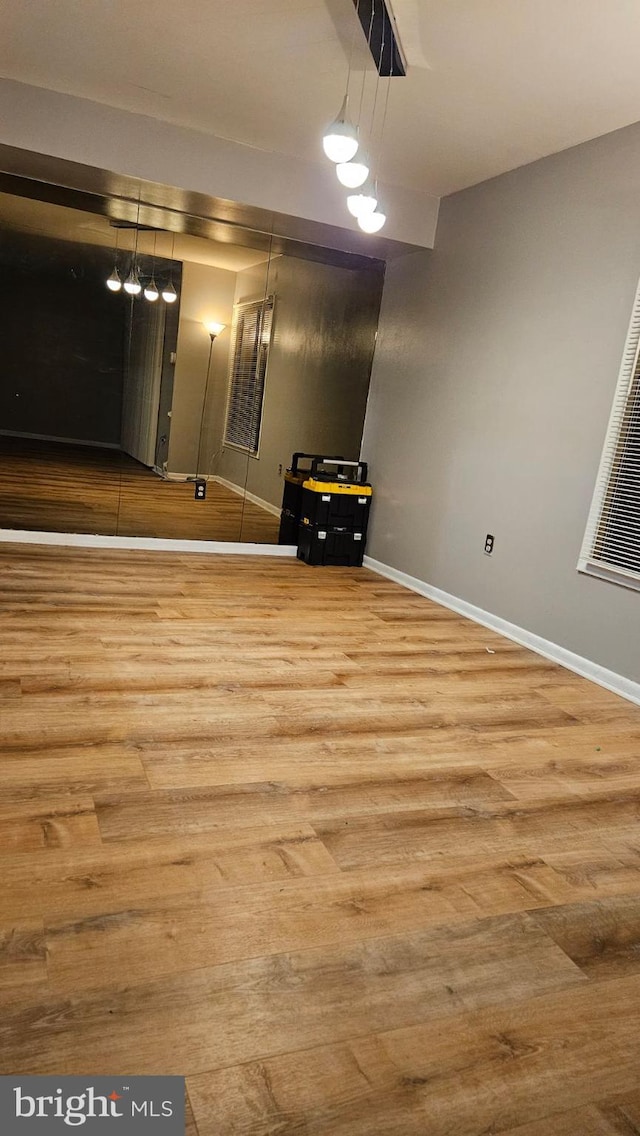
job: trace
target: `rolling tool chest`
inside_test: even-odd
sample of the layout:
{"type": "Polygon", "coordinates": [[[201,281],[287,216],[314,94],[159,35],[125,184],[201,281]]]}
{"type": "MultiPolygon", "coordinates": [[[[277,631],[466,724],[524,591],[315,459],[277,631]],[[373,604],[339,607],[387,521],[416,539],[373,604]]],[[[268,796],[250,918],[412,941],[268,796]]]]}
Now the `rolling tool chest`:
{"type": "Polygon", "coordinates": [[[362,566],[372,492],[372,488],[367,479],[368,465],[364,462],[314,456],[311,462],[311,468],[302,484],[301,497],[301,514],[298,532],[298,557],[310,565],[362,566]]]}
{"type": "MultiPolygon", "coordinates": [[[[278,544],[297,545],[298,541],[298,531],[302,515],[302,506],[303,484],[311,475],[312,463],[314,459],[323,465],[322,455],[297,452],[292,455],[291,467],[287,469],[284,475],[284,485],[281,515],[281,521],[278,540],[278,544]]],[[[337,457],[325,460],[341,462],[345,459],[337,457]]]]}

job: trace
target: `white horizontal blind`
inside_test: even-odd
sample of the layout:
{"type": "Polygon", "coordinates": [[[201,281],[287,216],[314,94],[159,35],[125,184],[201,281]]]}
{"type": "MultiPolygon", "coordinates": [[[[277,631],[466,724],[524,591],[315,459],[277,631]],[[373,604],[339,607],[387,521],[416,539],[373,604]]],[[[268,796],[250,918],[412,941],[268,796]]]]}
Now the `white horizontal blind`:
{"type": "Polygon", "coordinates": [[[581,571],[600,576],[640,589],[640,289],[639,285],[626,343],[618,382],[584,542],[578,566],[581,571]]]}
{"type": "Polygon", "coordinates": [[[258,302],[235,305],[233,314],[231,360],[225,435],[225,443],[238,447],[255,456],[258,452],[267,361],[271,337],[274,301],[272,296],[258,302]]]}

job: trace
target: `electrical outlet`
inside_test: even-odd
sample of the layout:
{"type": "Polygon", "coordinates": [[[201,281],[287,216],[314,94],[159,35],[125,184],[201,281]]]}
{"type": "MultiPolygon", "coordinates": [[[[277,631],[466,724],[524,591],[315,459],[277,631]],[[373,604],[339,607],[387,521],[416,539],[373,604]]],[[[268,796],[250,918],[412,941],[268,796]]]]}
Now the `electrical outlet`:
{"type": "Polygon", "coordinates": [[[281,463],[278,466],[278,475],[281,476],[282,474],[283,467],[281,463]]]}
{"type": "Polygon", "coordinates": [[[484,549],[485,554],[490,555],[492,554],[494,547],[494,536],[491,534],[487,534],[485,538],[484,549]]]}
{"type": "Polygon", "coordinates": [[[199,478],[195,480],[195,490],[194,494],[195,500],[204,500],[206,497],[206,492],[207,484],[205,480],[199,478]]]}

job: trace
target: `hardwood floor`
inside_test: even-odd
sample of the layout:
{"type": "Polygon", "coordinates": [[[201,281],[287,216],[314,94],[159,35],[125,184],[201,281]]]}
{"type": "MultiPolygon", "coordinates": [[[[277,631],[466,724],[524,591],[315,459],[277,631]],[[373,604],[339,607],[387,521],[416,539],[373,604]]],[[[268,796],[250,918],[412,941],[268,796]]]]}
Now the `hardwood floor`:
{"type": "Polygon", "coordinates": [[[294,560],[157,554],[0,545],[0,715],[0,1073],[175,1073],[187,1075],[190,1136],[625,1136],[640,1132],[640,708],[364,569],[312,569],[294,560]]]}
{"type": "Polygon", "coordinates": [[[279,524],[277,517],[213,480],[208,482],[206,500],[195,501],[193,484],[164,480],[126,454],[113,450],[0,436],[0,528],[83,533],[266,543],[277,543],[279,524]]]}

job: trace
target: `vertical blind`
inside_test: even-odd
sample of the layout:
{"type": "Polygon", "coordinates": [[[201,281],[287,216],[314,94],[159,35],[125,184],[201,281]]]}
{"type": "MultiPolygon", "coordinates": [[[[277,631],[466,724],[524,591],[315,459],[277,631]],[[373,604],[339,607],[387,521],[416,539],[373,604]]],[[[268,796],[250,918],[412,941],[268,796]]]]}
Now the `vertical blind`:
{"type": "Polygon", "coordinates": [[[578,566],[580,570],[605,577],[634,588],[640,588],[640,291],[639,285],[626,343],[618,382],[584,542],[578,566]]]}
{"type": "Polygon", "coordinates": [[[272,296],[261,301],[236,305],[233,313],[230,375],[225,434],[225,443],[241,448],[254,456],[258,453],[267,362],[272,328],[274,300],[272,296]]]}

